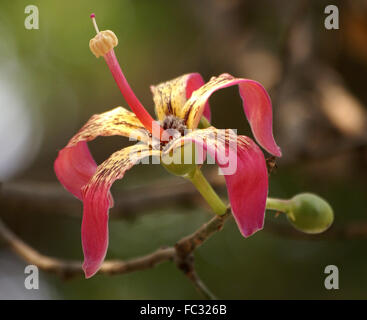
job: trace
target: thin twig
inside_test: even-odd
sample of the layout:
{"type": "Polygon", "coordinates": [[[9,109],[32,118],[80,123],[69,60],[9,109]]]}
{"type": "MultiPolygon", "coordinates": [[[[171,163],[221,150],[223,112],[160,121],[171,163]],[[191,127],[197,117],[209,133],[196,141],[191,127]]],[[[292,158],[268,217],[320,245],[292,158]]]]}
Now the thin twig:
{"type": "MultiPolygon", "coordinates": [[[[220,231],[225,221],[230,216],[230,209],[224,216],[216,216],[202,226],[194,233],[178,241],[174,247],[169,247],[161,248],[151,253],[144,256],[125,261],[115,260],[105,261],[99,270],[99,274],[124,274],[146,269],[150,269],[161,263],[168,261],[175,261],[177,266],[193,283],[198,290],[204,297],[212,299],[215,297],[198,277],[194,268],[193,254],[194,250],[216,232],[220,231]]],[[[28,263],[36,265],[42,270],[47,272],[54,273],[64,278],[68,278],[83,274],[82,263],[78,261],[69,261],[43,255],[27,244],[8,228],[0,219],[0,239],[3,239],[15,253],[28,263]]]]}
{"type": "Polygon", "coordinates": [[[199,277],[194,269],[190,274],[187,275],[187,276],[192,282],[198,291],[199,292],[207,299],[212,300],[217,300],[217,298],[208,288],[199,277]]]}
{"type": "Polygon", "coordinates": [[[198,291],[207,299],[216,299],[215,295],[211,292],[201,280],[197,274],[194,265],[194,261],[192,253],[200,246],[211,236],[215,233],[221,230],[225,222],[228,218],[232,216],[230,207],[228,208],[226,213],[221,216],[216,216],[208,222],[203,225],[196,231],[190,235],[187,236],[178,241],[175,246],[176,255],[175,256],[175,261],[177,266],[188,278],[195,286],[198,291]]]}
{"type": "Polygon", "coordinates": [[[178,256],[186,256],[192,252],[211,236],[213,234],[221,230],[226,220],[231,216],[231,211],[229,207],[226,213],[220,216],[216,216],[208,222],[203,225],[196,231],[194,233],[183,238],[179,241],[175,245],[178,256]]]}
{"type": "MultiPolygon", "coordinates": [[[[0,220],[0,236],[10,247],[13,251],[19,255],[22,259],[31,264],[37,265],[42,270],[48,272],[57,274],[65,278],[83,274],[82,263],[78,261],[69,261],[43,255],[27,244],[16,235],[0,220]]],[[[165,261],[173,259],[175,252],[175,248],[161,248],[152,253],[145,256],[125,261],[116,260],[112,260],[104,262],[99,272],[105,274],[123,274],[135,271],[153,268],[155,266],[165,261]]]]}

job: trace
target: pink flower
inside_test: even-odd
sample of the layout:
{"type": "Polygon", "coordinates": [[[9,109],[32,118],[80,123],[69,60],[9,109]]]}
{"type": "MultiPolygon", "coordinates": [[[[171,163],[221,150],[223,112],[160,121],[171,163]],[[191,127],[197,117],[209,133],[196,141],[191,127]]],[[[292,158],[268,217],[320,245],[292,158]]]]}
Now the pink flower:
{"type": "Polygon", "coordinates": [[[197,129],[200,120],[204,117],[210,121],[210,108],[207,100],[217,90],[238,84],[244,110],[256,141],[268,152],[276,156],[281,156],[281,152],[274,140],[272,132],[272,110],[270,98],[264,88],[256,81],[238,78],[225,74],[213,78],[205,84],[199,73],[186,74],[170,81],[151,87],[155,104],[155,111],[158,119],[163,128],[159,125],[156,133],[154,130],[153,119],[138,100],[125,79],[112,48],[117,45],[117,39],[112,31],[97,31],[97,36],[91,40],[90,46],[93,53],[104,57],[125,99],[133,112],[120,107],[92,117],[59,153],[54,165],[56,175],[65,188],[83,202],[82,241],[85,260],[83,266],[87,278],[93,276],[99,269],[106,255],[108,244],[108,211],[113,205],[110,189],[115,180],[123,178],[125,172],[144,158],[151,156],[163,159],[191,141],[201,147],[215,159],[225,175],[231,208],[240,231],[246,238],[263,227],[266,201],[268,190],[268,177],[264,155],[260,149],[249,137],[236,135],[232,130],[217,129],[211,126],[205,129],[197,129]],[[97,166],[86,144],[98,136],[118,135],[136,138],[140,143],[128,147],[114,153],[101,165],[97,166]],[[180,134],[167,141],[162,140],[167,129],[177,129],[180,134]],[[228,165],[222,162],[223,155],[238,165],[235,172],[228,172],[228,165]],[[189,133],[182,129],[192,129],[189,133]]]}

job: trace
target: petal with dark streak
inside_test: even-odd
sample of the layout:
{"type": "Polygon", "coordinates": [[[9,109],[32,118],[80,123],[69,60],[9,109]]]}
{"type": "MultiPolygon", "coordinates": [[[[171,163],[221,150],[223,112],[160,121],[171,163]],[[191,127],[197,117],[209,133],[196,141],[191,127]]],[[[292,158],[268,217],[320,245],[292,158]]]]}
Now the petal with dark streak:
{"type": "Polygon", "coordinates": [[[142,144],[136,144],[136,145],[128,147],[114,153],[98,167],[95,173],[88,183],[83,189],[83,210],[82,233],[82,243],[84,255],[84,260],[83,269],[87,278],[93,276],[99,269],[106,255],[108,244],[108,222],[109,200],[109,191],[115,180],[123,178],[125,172],[142,159],[149,156],[160,156],[160,151],[151,149],[148,145],[142,144]]]}
{"type": "Polygon", "coordinates": [[[202,130],[197,130],[175,141],[165,152],[169,152],[185,143],[192,142],[200,146],[212,156],[216,161],[225,177],[228,193],[233,214],[240,230],[244,237],[248,237],[257,231],[263,228],[266,201],[268,190],[268,176],[266,164],[264,156],[259,147],[249,138],[245,136],[238,136],[231,130],[227,129],[225,130],[212,127],[202,130]]]}
{"type": "Polygon", "coordinates": [[[239,86],[240,95],[242,99],[244,111],[249,122],[254,136],[258,143],[267,151],[276,156],[281,156],[281,151],[274,139],[272,129],[272,106],[270,98],[263,86],[255,81],[247,79],[236,78],[228,74],[223,74],[217,77],[214,77],[207,83],[194,92],[189,100],[185,104],[180,117],[184,119],[186,124],[189,129],[194,129],[197,127],[209,98],[214,92],[220,89],[235,85],[239,86]]]}
{"type": "Polygon", "coordinates": [[[92,116],[76,135],[72,137],[66,147],[60,150],[57,158],[54,164],[54,168],[56,175],[63,186],[77,198],[81,199],[81,187],[87,183],[94,173],[97,166],[89,150],[86,142],[94,139],[99,136],[105,136],[120,135],[143,141],[149,143],[150,139],[148,131],[142,125],[133,113],[121,107],[118,107],[114,109],[104,113],[92,116]]]}
{"type": "MultiPolygon", "coordinates": [[[[150,87],[152,92],[155,105],[155,110],[158,120],[163,121],[167,115],[173,115],[179,117],[181,113],[181,110],[186,102],[191,96],[194,91],[201,87],[205,83],[202,77],[199,73],[190,73],[176,78],[172,80],[150,87]]],[[[207,104],[204,114],[210,122],[210,106],[207,104]]]]}

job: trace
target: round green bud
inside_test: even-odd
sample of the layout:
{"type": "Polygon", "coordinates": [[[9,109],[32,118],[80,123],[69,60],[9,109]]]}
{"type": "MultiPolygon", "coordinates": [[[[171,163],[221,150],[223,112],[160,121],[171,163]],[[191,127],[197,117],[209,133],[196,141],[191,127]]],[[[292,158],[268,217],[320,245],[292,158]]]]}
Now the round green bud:
{"type": "Polygon", "coordinates": [[[334,218],[333,210],[329,204],[329,203],[320,197],[314,194],[308,193],[303,193],[297,195],[290,199],[289,208],[286,213],[289,220],[292,225],[297,229],[303,232],[311,234],[315,234],[320,233],[326,231],[330,227],[333,222],[334,218]]]}
{"type": "Polygon", "coordinates": [[[195,143],[187,143],[182,146],[178,148],[172,150],[168,153],[162,155],[161,159],[161,163],[166,169],[166,170],[175,175],[184,176],[190,174],[194,172],[196,168],[195,159],[195,143]]]}

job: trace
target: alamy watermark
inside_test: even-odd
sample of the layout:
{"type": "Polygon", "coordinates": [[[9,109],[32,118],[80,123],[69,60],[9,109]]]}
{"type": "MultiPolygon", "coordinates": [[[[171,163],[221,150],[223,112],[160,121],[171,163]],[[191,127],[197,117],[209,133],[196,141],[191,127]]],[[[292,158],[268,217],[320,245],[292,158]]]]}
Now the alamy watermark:
{"type": "Polygon", "coordinates": [[[24,23],[24,25],[27,30],[31,30],[34,29],[38,30],[39,28],[39,11],[37,6],[33,5],[27,5],[25,8],[24,13],[29,15],[25,18],[24,23]]]}
{"type": "Polygon", "coordinates": [[[27,290],[38,290],[39,288],[39,271],[37,266],[35,265],[27,265],[25,268],[24,272],[26,276],[25,278],[24,285],[27,290]]]}
{"type": "Polygon", "coordinates": [[[329,275],[324,279],[324,285],[327,290],[335,290],[339,289],[339,270],[337,266],[333,265],[329,265],[325,267],[324,272],[324,273],[329,275]]]}
{"type": "Polygon", "coordinates": [[[339,10],[337,6],[335,5],[329,5],[325,7],[324,13],[327,14],[327,17],[325,18],[324,25],[327,30],[338,29],[339,29],[339,10]]]}

